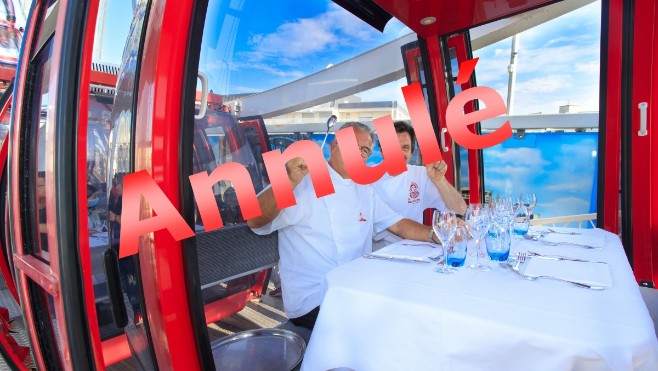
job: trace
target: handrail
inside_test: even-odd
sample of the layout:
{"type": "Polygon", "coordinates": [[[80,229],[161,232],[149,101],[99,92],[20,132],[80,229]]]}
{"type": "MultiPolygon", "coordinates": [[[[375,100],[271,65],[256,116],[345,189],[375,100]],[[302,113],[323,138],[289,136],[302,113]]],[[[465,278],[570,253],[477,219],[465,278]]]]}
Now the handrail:
{"type": "Polygon", "coordinates": [[[530,224],[534,226],[541,225],[547,225],[556,226],[556,224],[560,224],[565,227],[572,223],[578,222],[578,228],[582,228],[582,224],[584,221],[588,221],[591,227],[596,228],[594,221],[597,217],[597,213],[586,214],[572,215],[556,217],[547,218],[531,219],[530,224]]]}

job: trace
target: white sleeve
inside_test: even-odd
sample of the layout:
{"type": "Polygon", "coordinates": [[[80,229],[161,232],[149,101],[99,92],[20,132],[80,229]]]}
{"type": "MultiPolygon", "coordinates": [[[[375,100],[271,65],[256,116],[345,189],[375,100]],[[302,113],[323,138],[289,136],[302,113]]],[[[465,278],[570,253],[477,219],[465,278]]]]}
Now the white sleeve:
{"type": "MultiPolygon", "coordinates": [[[[302,204],[300,207],[300,201],[304,204],[305,189],[305,185],[306,178],[294,189],[294,196],[297,204],[280,210],[279,214],[270,223],[258,228],[251,228],[253,232],[259,235],[266,235],[278,230],[295,225],[305,218],[306,210],[302,204]]],[[[268,185],[261,193],[270,188],[268,185]]]]}
{"type": "Polygon", "coordinates": [[[422,184],[424,184],[424,190],[422,198],[423,210],[430,208],[435,208],[439,210],[445,210],[446,208],[445,204],[437,188],[432,182],[424,171],[426,170],[423,167],[422,180],[422,184]]]}
{"type": "Polygon", "coordinates": [[[376,193],[373,188],[373,196],[374,224],[373,222],[374,230],[374,234],[380,233],[380,232],[385,230],[392,225],[404,218],[401,215],[392,210],[379,196],[377,192],[376,193]]]}
{"type": "Polygon", "coordinates": [[[302,209],[299,205],[295,205],[284,209],[280,211],[276,218],[269,223],[261,227],[257,228],[251,228],[253,232],[259,235],[266,235],[278,230],[297,224],[302,218],[302,209]]]}

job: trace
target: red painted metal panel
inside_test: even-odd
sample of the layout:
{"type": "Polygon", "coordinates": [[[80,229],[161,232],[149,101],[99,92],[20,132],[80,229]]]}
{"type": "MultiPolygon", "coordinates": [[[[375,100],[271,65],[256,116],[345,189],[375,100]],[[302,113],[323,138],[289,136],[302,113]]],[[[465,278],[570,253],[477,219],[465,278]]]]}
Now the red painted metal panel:
{"type": "MultiPolygon", "coordinates": [[[[105,366],[96,307],[91,258],[91,250],[89,244],[89,239],[87,199],[87,144],[88,114],[92,57],[94,39],[99,2],[98,0],[87,0],[87,18],[81,62],[78,115],[77,150],[77,161],[78,229],[78,245],[84,291],[84,298],[91,343],[91,348],[94,355],[94,362],[97,370],[104,370],[105,366]]],[[[105,74],[114,78],[112,86],[116,85],[116,75],[105,74]]]]}
{"type": "Polygon", "coordinates": [[[607,85],[605,107],[606,112],[605,153],[605,179],[599,180],[604,182],[604,194],[598,196],[604,198],[603,223],[603,229],[616,234],[619,233],[619,197],[621,142],[621,92],[622,48],[623,0],[610,0],[609,23],[602,26],[608,28],[609,35],[607,55],[602,57],[607,58],[607,68],[606,75],[607,85]]]}
{"type": "Polygon", "coordinates": [[[417,61],[420,56],[420,51],[419,47],[414,49],[409,50],[405,53],[406,65],[409,67],[407,72],[409,76],[410,83],[412,84],[416,82],[421,82],[417,61]]]}
{"type": "MultiPolygon", "coordinates": [[[[9,332],[4,323],[0,325],[0,345],[4,350],[5,354],[6,354],[11,358],[11,362],[16,366],[18,370],[23,371],[23,370],[28,371],[27,367],[23,364],[23,360],[26,358],[29,353],[29,348],[19,346],[9,332]],[[19,349],[22,354],[17,354],[19,349]]],[[[0,309],[7,310],[1,307],[0,307],[0,309]]]]}
{"type": "MultiPolygon", "coordinates": [[[[427,39],[428,58],[430,64],[429,68],[434,84],[434,91],[436,99],[435,105],[438,113],[438,127],[435,133],[437,138],[441,138],[439,134],[443,128],[447,128],[445,122],[445,114],[448,104],[448,93],[445,82],[444,68],[441,49],[438,37],[434,36],[427,39]]],[[[449,169],[453,169],[454,163],[450,152],[442,152],[443,158],[449,169]]],[[[447,171],[444,177],[453,185],[455,181],[453,171],[447,171]]],[[[452,141],[449,133],[445,133],[445,146],[450,149],[452,148],[452,141]]]]}
{"type": "Polygon", "coordinates": [[[104,361],[104,366],[108,366],[121,361],[130,357],[131,356],[131,352],[127,338],[128,337],[124,334],[119,335],[119,336],[106,340],[102,342],[102,353],[104,361]]]}
{"type": "Polygon", "coordinates": [[[28,277],[42,288],[56,300],[59,298],[59,279],[49,265],[31,255],[24,255],[14,254],[13,258],[14,264],[16,269],[21,271],[24,275],[28,277]]]}
{"type": "MultiPolygon", "coordinates": [[[[480,203],[480,190],[481,186],[480,177],[480,166],[478,154],[478,150],[468,149],[469,188],[469,203],[480,203]]],[[[458,34],[450,37],[448,40],[449,47],[455,49],[457,61],[459,65],[468,60],[465,36],[462,34],[458,34]]],[[[464,113],[467,114],[475,111],[474,102],[470,100],[464,107],[464,113]]],[[[472,87],[470,78],[466,83],[460,85],[462,91],[463,91],[472,87]]],[[[474,133],[476,132],[474,125],[470,125],[469,130],[474,133]]],[[[454,76],[456,71],[453,71],[454,76]]]]}
{"type": "MultiPolygon", "coordinates": [[[[20,302],[16,286],[12,272],[12,268],[6,265],[4,259],[0,259],[0,272],[2,275],[9,291],[18,304],[20,302]]],[[[0,146],[0,175],[1,175],[10,168],[7,162],[9,142],[10,138],[7,136],[0,146]]],[[[0,118],[9,113],[8,111],[11,105],[12,99],[10,97],[0,112],[0,118]]],[[[11,246],[4,246],[6,241],[0,241],[0,247],[8,257],[7,261],[11,264],[11,260],[9,258],[9,253],[11,250],[11,246]]],[[[8,212],[5,216],[5,221],[9,217],[8,212]]],[[[5,212],[8,210],[0,210],[0,212],[5,212]]],[[[6,226],[0,226],[0,228],[4,228],[6,226]]],[[[5,233],[9,233],[8,228],[5,233]]]]}
{"type": "MultiPolygon", "coordinates": [[[[179,207],[179,140],[181,128],[181,102],[186,64],[187,40],[194,0],[153,2],[148,20],[140,72],[135,141],[136,145],[135,162],[135,171],[146,169],[174,206],[179,207]]],[[[181,246],[167,231],[163,230],[140,238],[139,253],[141,274],[154,351],[160,369],[175,369],[196,370],[200,369],[196,340],[193,336],[191,317],[188,306],[181,246]]],[[[146,205],[142,205],[141,218],[152,217],[152,212],[146,205]]]]}
{"type": "MultiPolygon", "coordinates": [[[[22,239],[21,222],[20,217],[21,213],[19,180],[18,175],[20,158],[12,153],[17,153],[20,147],[20,134],[23,130],[21,123],[28,65],[30,61],[29,55],[25,55],[21,58],[21,62],[17,69],[17,87],[14,99],[14,111],[10,141],[11,145],[8,162],[12,175],[8,184],[11,201],[10,217],[12,218],[11,229],[16,254],[24,254],[24,247],[22,239]]],[[[27,321],[26,325],[31,341],[34,360],[39,369],[46,369],[40,345],[36,336],[36,328],[33,321],[27,321]]],[[[35,16],[31,16],[24,35],[24,45],[23,50],[30,51],[37,37],[34,31],[39,20],[35,16]]],[[[22,303],[26,303],[29,297],[26,274],[17,269],[16,275],[21,297],[25,299],[22,303]]],[[[30,305],[23,305],[24,314],[26,318],[33,318],[34,314],[30,305]]],[[[39,14],[40,9],[43,5],[43,0],[33,4],[31,14],[39,14]]]]}
{"type": "Polygon", "coordinates": [[[654,271],[654,250],[658,240],[656,235],[658,226],[658,203],[655,191],[658,181],[655,168],[658,162],[653,162],[658,153],[656,148],[658,143],[652,139],[657,133],[658,128],[651,126],[658,121],[657,109],[658,105],[658,94],[655,90],[658,82],[658,75],[656,55],[658,51],[656,44],[656,4],[652,1],[636,1],[634,13],[633,67],[633,88],[631,104],[632,116],[632,174],[633,262],[635,276],[638,281],[651,281],[656,282],[658,271],[654,271]],[[640,128],[640,112],[638,105],[642,102],[648,103],[648,135],[639,137],[638,132],[640,128]]]}
{"type": "MultiPolygon", "coordinates": [[[[117,76],[109,73],[91,70],[90,73],[90,80],[95,84],[111,87],[115,87],[117,80],[117,76]]],[[[95,25],[96,21],[94,18],[93,22],[95,25]]],[[[92,39],[92,45],[93,43],[93,37],[92,39]]],[[[97,9],[96,12],[97,14],[97,9]]]]}
{"type": "MultiPolygon", "coordinates": [[[[651,184],[650,188],[652,196],[651,200],[650,209],[652,213],[650,231],[651,231],[652,267],[652,271],[651,275],[653,283],[658,283],[658,197],[655,192],[658,185],[658,141],[654,140],[651,147],[651,184]]],[[[656,55],[658,52],[658,6],[654,1],[653,6],[653,19],[651,23],[653,26],[653,44],[650,50],[653,60],[651,64],[650,78],[649,83],[652,89],[651,94],[649,114],[649,123],[652,123],[651,129],[655,139],[656,131],[658,128],[658,61],[656,55]]],[[[646,48],[643,53],[649,52],[646,48]]]]}
{"type": "Polygon", "coordinates": [[[427,39],[432,36],[440,36],[467,29],[516,14],[522,13],[532,9],[553,3],[559,0],[462,0],[458,1],[452,0],[416,0],[412,2],[396,0],[374,0],[378,5],[398,19],[422,37],[427,39]],[[436,22],[429,25],[424,25],[420,22],[426,17],[436,17],[436,22]]]}
{"type": "Polygon", "coordinates": [[[244,290],[225,298],[205,305],[204,309],[206,321],[209,324],[228,317],[238,312],[244,308],[246,303],[251,300],[260,297],[264,289],[264,285],[267,274],[267,270],[257,273],[256,282],[251,288],[244,290]]]}

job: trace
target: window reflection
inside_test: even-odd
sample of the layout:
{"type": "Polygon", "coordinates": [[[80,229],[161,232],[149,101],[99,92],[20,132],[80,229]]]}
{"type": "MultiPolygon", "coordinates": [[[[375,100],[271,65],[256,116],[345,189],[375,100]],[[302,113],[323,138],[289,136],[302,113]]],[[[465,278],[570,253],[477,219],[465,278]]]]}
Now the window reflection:
{"type": "MultiPolygon", "coordinates": [[[[261,155],[258,162],[254,153],[254,148],[245,137],[235,118],[229,113],[218,111],[207,111],[205,118],[195,120],[193,152],[193,163],[194,173],[205,171],[209,173],[219,166],[229,162],[235,162],[243,165],[249,173],[257,193],[264,187],[261,173],[264,168],[261,155]]],[[[227,225],[237,224],[245,222],[240,209],[234,187],[229,180],[224,180],[213,186],[213,190],[223,223],[227,225]]],[[[201,218],[197,211],[196,225],[198,230],[203,230],[201,218]]]]}

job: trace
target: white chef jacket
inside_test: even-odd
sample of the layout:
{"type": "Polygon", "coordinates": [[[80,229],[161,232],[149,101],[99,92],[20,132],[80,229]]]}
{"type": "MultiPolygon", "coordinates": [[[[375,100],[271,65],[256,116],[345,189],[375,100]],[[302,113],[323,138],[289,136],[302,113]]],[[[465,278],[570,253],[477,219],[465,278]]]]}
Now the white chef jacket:
{"type": "MultiPolygon", "coordinates": [[[[425,166],[407,165],[408,170],[396,176],[391,176],[386,174],[378,181],[372,185],[376,192],[385,203],[396,212],[404,217],[418,222],[423,224],[423,213],[426,208],[435,208],[443,211],[446,208],[439,192],[428,176],[425,166]]],[[[401,240],[401,238],[386,230],[375,234],[374,241],[375,239],[376,249],[401,240]]]]}
{"type": "Polygon", "coordinates": [[[263,227],[251,229],[256,233],[263,235],[279,230],[279,266],[285,314],[291,318],[296,318],[304,315],[322,303],[322,283],[327,272],[333,268],[353,260],[372,250],[372,233],[379,233],[403,218],[386,205],[369,185],[359,185],[348,179],[344,179],[328,166],[335,193],[317,199],[310,176],[306,175],[294,190],[296,205],[283,209],[273,221],[263,227]]]}

